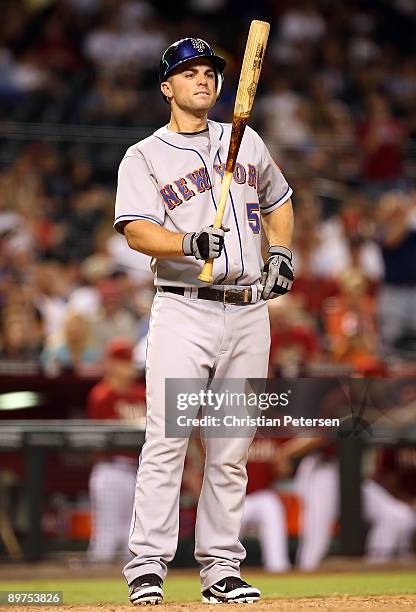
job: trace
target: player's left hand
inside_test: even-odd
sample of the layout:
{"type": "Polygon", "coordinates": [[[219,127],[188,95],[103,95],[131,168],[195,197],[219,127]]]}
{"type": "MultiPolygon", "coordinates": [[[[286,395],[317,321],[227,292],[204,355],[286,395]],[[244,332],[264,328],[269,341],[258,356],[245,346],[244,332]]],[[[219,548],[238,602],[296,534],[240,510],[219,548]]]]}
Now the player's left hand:
{"type": "Polygon", "coordinates": [[[262,283],[263,287],[262,298],[266,300],[275,298],[288,292],[292,286],[294,278],[294,271],[292,263],[292,253],[290,249],[282,246],[271,246],[268,250],[270,256],[264,265],[262,275],[262,283]]]}

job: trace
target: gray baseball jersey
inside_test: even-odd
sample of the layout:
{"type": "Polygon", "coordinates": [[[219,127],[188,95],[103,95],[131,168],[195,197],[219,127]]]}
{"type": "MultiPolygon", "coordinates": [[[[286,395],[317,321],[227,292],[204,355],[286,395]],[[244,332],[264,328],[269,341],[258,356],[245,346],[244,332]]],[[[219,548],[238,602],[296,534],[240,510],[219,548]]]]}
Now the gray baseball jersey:
{"type": "MultiPolygon", "coordinates": [[[[143,219],[156,223],[174,232],[187,233],[212,225],[220,192],[231,133],[231,125],[208,121],[209,139],[201,135],[190,138],[185,135],[170,131],[165,127],[159,129],[154,134],[129,148],[119,167],[118,183],[115,212],[115,228],[123,234],[125,221],[143,219]]],[[[224,249],[220,257],[214,260],[213,275],[215,284],[256,285],[260,280],[263,263],[261,253],[260,214],[268,214],[283,204],[293,194],[283,175],[272,159],[263,141],[255,131],[247,126],[240,148],[223,222],[231,231],[226,233],[224,249]]],[[[197,279],[204,262],[190,257],[179,257],[174,259],[153,261],[152,268],[155,273],[155,284],[191,287],[205,285],[197,279]]]]}

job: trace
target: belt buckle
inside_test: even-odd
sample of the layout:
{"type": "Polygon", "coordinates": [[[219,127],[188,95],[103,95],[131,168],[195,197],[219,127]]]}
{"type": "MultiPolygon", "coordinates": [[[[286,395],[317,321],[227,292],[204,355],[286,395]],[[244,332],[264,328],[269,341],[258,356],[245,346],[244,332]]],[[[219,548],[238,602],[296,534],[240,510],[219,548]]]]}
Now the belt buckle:
{"type": "Polygon", "coordinates": [[[225,288],[223,292],[223,303],[224,305],[229,303],[234,304],[236,304],[241,303],[246,304],[251,302],[250,288],[246,288],[241,291],[237,290],[227,289],[225,288]],[[227,299],[227,294],[233,292],[233,291],[237,293],[241,294],[242,298],[241,302],[239,301],[234,301],[228,302],[227,299]]]}

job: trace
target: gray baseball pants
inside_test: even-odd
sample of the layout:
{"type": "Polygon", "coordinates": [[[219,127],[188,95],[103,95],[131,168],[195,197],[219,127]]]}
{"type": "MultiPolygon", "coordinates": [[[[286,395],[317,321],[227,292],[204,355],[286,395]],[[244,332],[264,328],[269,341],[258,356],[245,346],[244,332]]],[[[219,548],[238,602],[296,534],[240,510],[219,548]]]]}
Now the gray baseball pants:
{"type": "MultiPolygon", "coordinates": [[[[246,305],[227,305],[217,302],[193,298],[190,290],[187,297],[169,293],[157,293],[153,304],[148,339],[146,367],[147,405],[146,441],[143,447],[137,476],[134,506],[128,547],[135,556],[124,568],[124,575],[128,583],[147,573],[154,573],[165,579],[168,564],[174,556],[178,542],[180,489],[188,438],[165,438],[165,378],[240,378],[265,378],[267,374],[270,339],[270,330],[267,304],[263,301],[246,305]]],[[[227,576],[239,576],[240,564],[246,554],[239,537],[247,481],[246,464],[251,437],[240,438],[205,438],[206,456],[203,483],[198,506],[195,535],[195,558],[201,565],[202,591],[227,576]]]]}

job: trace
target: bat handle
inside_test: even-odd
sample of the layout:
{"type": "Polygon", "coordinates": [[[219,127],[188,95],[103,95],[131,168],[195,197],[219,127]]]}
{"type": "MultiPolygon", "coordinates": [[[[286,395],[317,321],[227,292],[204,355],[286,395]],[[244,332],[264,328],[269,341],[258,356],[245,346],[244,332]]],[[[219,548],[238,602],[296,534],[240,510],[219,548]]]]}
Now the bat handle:
{"type": "MultiPolygon", "coordinates": [[[[229,191],[232,177],[233,177],[233,171],[226,170],[223,179],[221,192],[213,225],[213,227],[217,229],[221,228],[225,209],[225,206],[229,191]]],[[[213,259],[206,260],[201,272],[198,277],[198,279],[206,283],[212,284],[213,280],[213,259]]]]}
{"type": "Polygon", "coordinates": [[[198,279],[206,283],[212,284],[213,280],[213,259],[208,259],[205,263],[200,274],[199,273],[198,279]]]}

